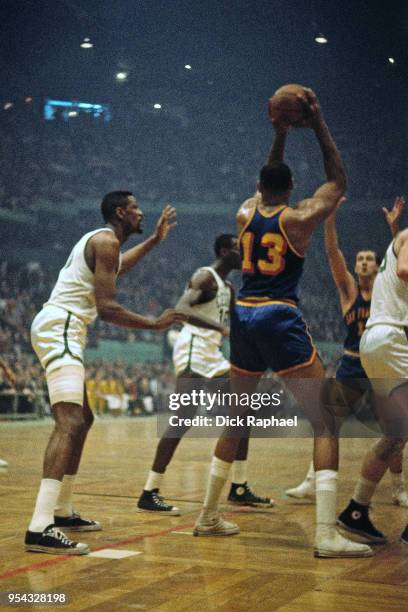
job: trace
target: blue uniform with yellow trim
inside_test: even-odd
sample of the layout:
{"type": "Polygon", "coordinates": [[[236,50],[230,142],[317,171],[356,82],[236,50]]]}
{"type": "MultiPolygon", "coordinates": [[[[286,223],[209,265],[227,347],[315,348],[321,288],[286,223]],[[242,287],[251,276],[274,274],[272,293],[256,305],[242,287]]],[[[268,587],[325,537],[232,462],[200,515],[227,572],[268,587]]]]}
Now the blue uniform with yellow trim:
{"type": "Polygon", "coordinates": [[[292,247],[283,227],[282,219],[288,206],[282,205],[268,214],[255,207],[239,237],[242,263],[242,285],[231,318],[230,354],[231,367],[243,374],[254,375],[261,374],[269,368],[278,374],[311,364],[315,359],[316,351],[298,306],[298,286],[303,270],[304,258],[292,247]]]}
{"type": "Polygon", "coordinates": [[[360,288],[358,288],[358,293],[354,302],[343,318],[347,331],[347,335],[344,344],[344,352],[336,372],[336,379],[340,380],[347,379],[365,379],[367,376],[361,364],[359,352],[360,339],[365,329],[366,323],[370,315],[371,300],[365,300],[361,293],[360,288]]]}

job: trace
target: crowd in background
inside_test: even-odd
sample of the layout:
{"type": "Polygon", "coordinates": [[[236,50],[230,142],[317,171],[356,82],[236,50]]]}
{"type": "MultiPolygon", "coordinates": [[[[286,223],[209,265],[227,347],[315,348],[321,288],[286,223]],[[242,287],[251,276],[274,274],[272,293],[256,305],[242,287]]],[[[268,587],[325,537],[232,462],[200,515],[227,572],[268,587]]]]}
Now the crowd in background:
{"type": "MultiPolygon", "coordinates": [[[[234,205],[253,191],[257,174],[266,157],[272,136],[266,120],[252,125],[232,107],[227,117],[220,118],[216,113],[200,109],[192,115],[182,108],[171,116],[165,113],[139,113],[135,110],[126,116],[116,117],[114,112],[111,123],[97,123],[88,115],[81,115],[66,122],[61,120],[47,121],[41,117],[41,110],[23,108],[24,112],[10,111],[0,115],[0,207],[18,211],[33,209],[38,201],[73,203],[81,199],[97,198],[115,185],[133,189],[140,198],[155,201],[178,201],[234,205]]],[[[379,128],[373,118],[370,125],[361,126],[361,133],[354,133],[352,142],[340,126],[335,135],[346,164],[349,182],[355,197],[381,197],[389,195],[395,188],[395,176],[404,176],[403,161],[391,139],[383,132],[380,139],[374,138],[379,128]],[[367,155],[367,141],[375,139],[375,159],[367,155]],[[383,176],[382,159],[387,159],[387,173],[383,176]]],[[[322,165],[320,151],[310,130],[298,130],[296,136],[288,139],[286,159],[294,172],[297,190],[301,196],[310,195],[322,180],[322,165]]]]}
{"type": "MultiPolygon", "coordinates": [[[[36,207],[44,201],[55,205],[55,212],[34,219],[39,225],[30,235],[31,247],[52,249],[53,257],[19,260],[19,235],[9,237],[7,247],[12,255],[0,263],[0,351],[17,373],[17,391],[31,397],[46,394],[43,378],[30,346],[28,331],[32,320],[50,294],[60,268],[76,240],[96,225],[79,212],[67,222],[59,215],[60,209],[85,200],[99,201],[102,194],[115,188],[131,189],[140,200],[163,202],[190,202],[197,212],[209,204],[221,206],[218,215],[179,214],[177,227],[165,243],[151,253],[128,275],[120,278],[118,284],[118,302],[139,313],[157,316],[164,309],[175,305],[193,271],[213,261],[212,244],[219,233],[234,231],[234,212],[240,202],[254,191],[256,174],[265,159],[271,135],[264,130],[250,129],[233,110],[222,126],[211,113],[203,110],[193,118],[181,113],[172,119],[172,130],[164,129],[168,116],[140,117],[134,122],[118,121],[97,126],[89,117],[80,117],[68,122],[48,122],[26,109],[23,115],[3,113],[0,120],[0,210],[27,216],[25,225],[33,224],[36,207]]],[[[131,414],[155,408],[162,391],[175,383],[169,364],[131,365],[105,362],[91,365],[88,372],[91,401],[97,414],[106,412],[110,396],[126,396],[121,409],[131,414]]],[[[329,272],[321,239],[310,250],[302,283],[301,306],[315,340],[342,344],[344,333],[337,294],[329,272]]],[[[361,151],[364,147],[357,133],[352,146],[340,136],[339,140],[354,193],[368,198],[372,195],[388,197],[383,204],[391,203],[395,188],[385,176],[379,185],[376,177],[381,171],[381,159],[386,158],[389,178],[400,173],[401,160],[385,137],[378,142],[378,157],[368,163],[361,151]]],[[[323,181],[318,148],[309,135],[296,139],[296,148],[288,146],[287,160],[293,169],[298,192],[302,195],[311,193],[323,181]]],[[[89,329],[88,345],[96,348],[101,340],[119,340],[125,343],[144,342],[163,343],[162,335],[154,332],[121,328],[97,320],[89,329]]],[[[153,228],[157,215],[146,214],[146,225],[153,228]]],[[[235,285],[239,286],[239,273],[232,277],[235,285]]]]}

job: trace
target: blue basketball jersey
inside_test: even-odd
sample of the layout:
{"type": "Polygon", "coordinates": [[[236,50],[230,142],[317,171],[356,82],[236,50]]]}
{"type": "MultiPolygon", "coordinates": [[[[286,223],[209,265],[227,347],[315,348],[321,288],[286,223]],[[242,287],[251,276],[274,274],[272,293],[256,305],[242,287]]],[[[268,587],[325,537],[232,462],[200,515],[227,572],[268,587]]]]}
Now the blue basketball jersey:
{"type": "Polygon", "coordinates": [[[344,344],[344,350],[359,353],[359,346],[361,337],[365,329],[366,323],[370,315],[371,300],[365,300],[362,295],[359,287],[356,299],[348,311],[344,315],[343,319],[347,329],[347,335],[344,344]]]}
{"type": "Polygon", "coordinates": [[[297,303],[299,299],[298,292],[298,286],[303,270],[304,258],[297,254],[291,246],[281,223],[281,216],[287,206],[283,205],[270,214],[261,213],[258,208],[254,209],[251,216],[239,237],[242,265],[242,285],[238,295],[238,299],[253,298],[264,298],[290,300],[297,303]]]}

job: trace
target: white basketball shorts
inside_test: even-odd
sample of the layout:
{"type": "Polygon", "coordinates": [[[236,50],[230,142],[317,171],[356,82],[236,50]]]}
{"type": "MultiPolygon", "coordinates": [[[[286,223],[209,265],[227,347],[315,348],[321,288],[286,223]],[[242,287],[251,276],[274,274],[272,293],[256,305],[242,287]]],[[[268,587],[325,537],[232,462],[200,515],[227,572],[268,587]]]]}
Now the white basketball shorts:
{"type": "Polygon", "coordinates": [[[36,316],[31,327],[31,339],[32,345],[45,371],[51,404],[63,401],[83,405],[85,373],[83,362],[83,355],[86,342],[87,328],[84,322],[72,313],[53,305],[47,305],[36,316]]]}
{"type": "Polygon", "coordinates": [[[374,389],[378,394],[384,396],[389,395],[394,388],[408,382],[408,341],[405,328],[401,326],[378,324],[365,330],[360,342],[360,356],[363,367],[371,381],[374,389]]]}
{"type": "Polygon", "coordinates": [[[212,378],[227,375],[230,369],[230,363],[223,355],[218,345],[209,342],[205,339],[198,335],[194,335],[190,331],[183,328],[176,339],[173,350],[173,362],[177,377],[185,372],[186,374],[191,373],[207,378],[212,378]]]}

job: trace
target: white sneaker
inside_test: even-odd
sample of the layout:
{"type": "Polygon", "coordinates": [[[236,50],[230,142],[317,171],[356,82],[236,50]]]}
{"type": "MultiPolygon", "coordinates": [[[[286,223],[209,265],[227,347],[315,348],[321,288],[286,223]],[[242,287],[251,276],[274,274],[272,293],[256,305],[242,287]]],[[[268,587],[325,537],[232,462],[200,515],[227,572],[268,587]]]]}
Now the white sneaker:
{"type": "Polygon", "coordinates": [[[216,512],[209,516],[203,517],[201,513],[195,525],[193,532],[193,536],[225,536],[238,534],[240,531],[239,527],[234,523],[224,520],[221,514],[216,512]]]}
{"type": "Polygon", "coordinates": [[[392,497],[392,502],[396,505],[398,505],[404,507],[408,507],[408,492],[401,486],[393,490],[392,497]]]}
{"type": "Polygon", "coordinates": [[[0,459],[0,468],[4,468],[8,467],[8,462],[4,460],[0,459]]]}
{"type": "Polygon", "coordinates": [[[373,556],[373,551],[368,545],[355,542],[345,538],[337,532],[334,526],[319,526],[316,531],[314,550],[314,556],[322,558],[342,558],[365,557],[373,556]]]}
{"type": "Polygon", "coordinates": [[[286,490],[285,493],[288,497],[299,499],[304,499],[315,500],[315,478],[310,478],[304,480],[301,484],[296,487],[286,490]]]}

